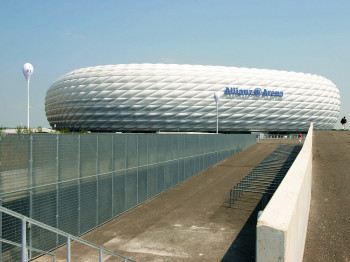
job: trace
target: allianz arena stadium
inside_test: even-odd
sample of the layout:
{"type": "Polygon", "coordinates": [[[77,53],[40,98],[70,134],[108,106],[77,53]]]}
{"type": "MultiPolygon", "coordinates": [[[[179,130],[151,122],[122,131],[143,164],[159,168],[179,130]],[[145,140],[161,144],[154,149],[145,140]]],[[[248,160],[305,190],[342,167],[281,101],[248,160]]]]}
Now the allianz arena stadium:
{"type": "Polygon", "coordinates": [[[45,102],[46,115],[51,126],[57,129],[67,128],[73,131],[86,130],[96,132],[155,132],[159,131],[192,132],[216,132],[217,116],[218,118],[219,132],[250,132],[254,131],[271,132],[295,132],[307,130],[312,121],[315,129],[332,129],[338,119],[340,107],[340,97],[338,88],[329,80],[321,76],[302,73],[272,70],[216,66],[161,64],[118,64],[77,69],[58,78],[47,91],[45,102]],[[214,98],[215,92],[219,96],[218,107],[214,98]]]}

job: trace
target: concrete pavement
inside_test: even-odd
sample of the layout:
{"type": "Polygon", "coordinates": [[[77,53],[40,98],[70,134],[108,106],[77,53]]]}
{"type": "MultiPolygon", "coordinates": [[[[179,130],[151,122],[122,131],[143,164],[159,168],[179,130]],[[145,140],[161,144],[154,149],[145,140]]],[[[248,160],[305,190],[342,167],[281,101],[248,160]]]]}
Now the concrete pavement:
{"type": "MultiPolygon", "coordinates": [[[[280,144],[289,141],[273,140],[264,140],[177,186],[124,214],[114,219],[83,237],[88,240],[139,261],[255,261],[255,237],[256,213],[260,208],[253,208],[259,200],[249,206],[238,209],[228,209],[229,189],[247,174],[280,144]]],[[[303,262],[326,261],[337,261],[346,262],[350,260],[350,131],[314,131],[314,147],[312,196],[307,236],[303,262]]],[[[72,261],[98,261],[97,252],[81,246],[76,243],[72,243],[72,261]]],[[[55,251],[58,261],[65,261],[65,246],[55,251]]],[[[52,261],[52,258],[42,257],[35,261],[52,261]]],[[[103,261],[119,261],[109,257],[105,256],[103,261]]]]}
{"type": "MultiPolygon", "coordinates": [[[[259,201],[259,197],[249,203],[233,208],[228,208],[229,196],[229,190],[281,144],[299,144],[294,140],[267,140],[256,144],[195,176],[139,206],[84,235],[84,239],[100,245],[138,261],[255,261],[255,237],[256,215],[260,207],[255,208],[259,201]]],[[[98,252],[72,242],[72,261],[98,261],[98,252]]],[[[66,252],[65,246],[53,252],[57,255],[57,261],[64,261],[66,252]]],[[[119,261],[113,258],[105,256],[103,261],[119,261]]],[[[35,261],[52,261],[47,258],[41,257],[35,261]]]]}

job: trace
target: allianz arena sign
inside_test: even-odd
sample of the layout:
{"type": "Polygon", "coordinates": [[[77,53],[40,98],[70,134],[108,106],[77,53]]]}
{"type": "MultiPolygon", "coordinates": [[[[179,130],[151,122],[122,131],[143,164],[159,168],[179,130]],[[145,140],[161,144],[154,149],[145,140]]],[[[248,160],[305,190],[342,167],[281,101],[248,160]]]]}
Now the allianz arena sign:
{"type": "Polygon", "coordinates": [[[250,96],[261,97],[259,96],[266,97],[283,97],[283,91],[270,91],[266,89],[256,88],[254,90],[250,89],[240,89],[236,87],[226,87],[225,92],[224,90],[224,95],[228,95],[245,96],[250,96]]]}

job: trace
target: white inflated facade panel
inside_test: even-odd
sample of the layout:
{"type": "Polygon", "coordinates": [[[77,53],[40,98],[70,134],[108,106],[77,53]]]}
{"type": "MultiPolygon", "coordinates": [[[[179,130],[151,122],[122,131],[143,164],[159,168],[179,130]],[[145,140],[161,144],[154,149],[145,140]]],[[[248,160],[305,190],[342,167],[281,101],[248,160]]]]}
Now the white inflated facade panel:
{"type": "Polygon", "coordinates": [[[339,91],[331,81],[318,75],[272,70],[213,66],[158,64],[120,64],[77,69],[61,77],[47,90],[45,105],[47,119],[52,127],[69,129],[111,132],[121,131],[126,132],[161,131],[188,131],[211,132],[216,131],[216,105],[213,93],[220,92],[218,112],[219,118],[219,131],[225,132],[244,131],[290,131],[307,130],[312,121],[316,129],[332,129],[338,118],[340,107],[340,98],[339,91]],[[263,91],[273,91],[278,95],[270,96],[254,93],[256,89],[263,91]],[[232,88],[241,91],[247,90],[252,94],[233,94],[227,91],[232,88]]]}

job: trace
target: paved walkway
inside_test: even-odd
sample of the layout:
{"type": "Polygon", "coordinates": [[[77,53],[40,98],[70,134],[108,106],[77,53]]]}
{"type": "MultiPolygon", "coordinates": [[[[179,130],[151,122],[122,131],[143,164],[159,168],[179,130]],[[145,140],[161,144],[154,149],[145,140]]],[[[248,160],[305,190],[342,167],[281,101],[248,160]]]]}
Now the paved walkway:
{"type": "Polygon", "coordinates": [[[318,131],[314,132],[313,147],[313,163],[312,194],[308,230],[304,255],[304,262],[326,262],[330,261],[339,262],[350,262],[350,131],[318,131]]]}
{"type": "MultiPolygon", "coordinates": [[[[197,175],[177,186],[124,214],[85,235],[85,239],[139,261],[255,261],[255,238],[256,214],[260,207],[255,208],[260,199],[235,208],[228,208],[229,194],[230,189],[236,184],[282,143],[298,143],[291,140],[270,140],[258,143],[197,175]]],[[[98,253],[72,242],[72,261],[98,261],[98,253]]],[[[59,261],[65,261],[65,246],[55,251],[59,261]]],[[[119,261],[106,256],[104,261],[119,261]]],[[[43,257],[36,261],[50,261],[43,257]]]]}
{"type": "MultiPolygon", "coordinates": [[[[229,189],[233,186],[282,143],[287,141],[275,140],[267,140],[262,143],[257,144],[192,178],[109,222],[84,236],[88,240],[130,257],[138,261],[255,261],[255,236],[256,214],[260,207],[253,208],[260,200],[241,208],[228,208],[229,189]]],[[[350,262],[350,132],[327,131],[315,131],[314,136],[313,181],[310,213],[307,237],[303,262],[331,261],[350,262]]],[[[98,261],[96,252],[72,242],[72,261],[98,261]]],[[[65,261],[65,248],[63,247],[54,252],[58,255],[57,261],[65,261]]],[[[105,261],[118,261],[110,257],[105,256],[105,261]]],[[[42,256],[38,261],[52,261],[42,256]]]]}

